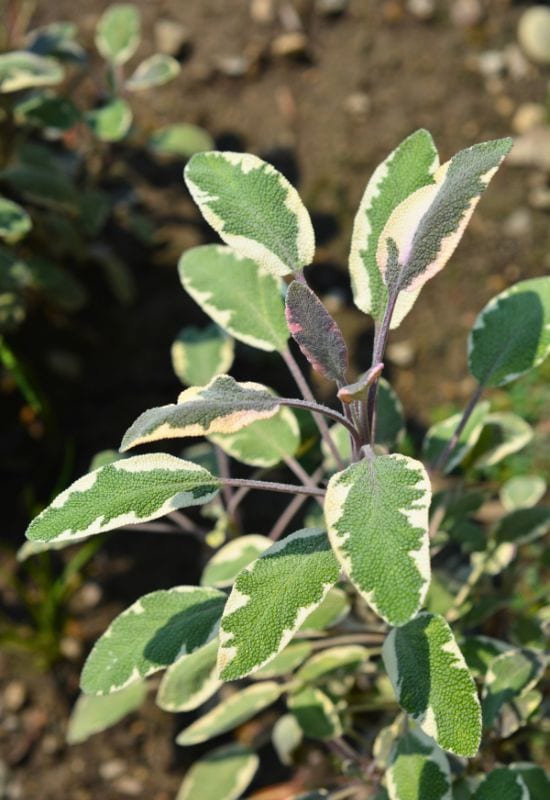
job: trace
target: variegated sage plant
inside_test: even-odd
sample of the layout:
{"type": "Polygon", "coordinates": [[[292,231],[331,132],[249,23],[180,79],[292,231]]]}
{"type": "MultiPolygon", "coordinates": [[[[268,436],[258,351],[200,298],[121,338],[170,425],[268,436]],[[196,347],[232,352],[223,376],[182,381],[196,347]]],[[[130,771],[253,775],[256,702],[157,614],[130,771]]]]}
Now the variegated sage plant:
{"type": "MultiPolygon", "coordinates": [[[[268,733],[283,763],[290,765],[303,739],[316,740],[343,769],[327,779],[327,789],[293,782],[287,797],[374,797],[395,800],[449,800],[453,798],[541,800],[550,796],[544,771],[530,763],[499,764],[479,754],[481,744],[510,735],[528,722],[542,701],[534,687],[545,667],[539,640],[507,642],[485,636],[473,600],[475,589],[511,563],[519,545],[536,540],[549,527],[549,508],[535,506],[546,486],[537,476],[514,479],[501,489],[498,521],[483,529],[473,518],[488,497],[470,489],[464,479],[529,441],[530,427],[512,414],[492,413],[481,392],[510,383],[541,363],[550,351],[550,277],[525,280],[500,293],[479,314],[468,340],[468,363],[478,387],[464,412],[432,427],[425,438],[422,462],[402,453],[403,411],[396,394],[381,375],[388,336],[411,309],[424,284],[445,266],[455,249],[482,194],[512,145],[509,139],[486,142],[460,152],[441,167],[431,134],[421,129],[407,138],[372,174],[355,219],[349,268],[356,306],[375,320],[372,365],[363,375],[350,377],[347,347],[339,327],[307,283],[303,269],[314,261],[314,228],[297,192],[279,172],[255,156],[224,151],[195,154],[185,169],[186,184],[203,215],[225,243],[200,246],[183,254],[178,268],[183,286],[214,322],[204,330],[184,328],[171,350],[175,371],[187,387],[173,403],[145,411],[124,434],[120,455],[76,481],[33,521],[28,530],[29,548],[59,547],[107,531],[168,516],[194,531],[198,525],[180,512],[197,505],[215,528],[206,538],[217,551],[206,563],[200,586],[179,586],[145,595],[117,617],[92,650],[82,672],[82,694],[72,718],[69,739],[77,742],[106,727],[142,702],[150,675],[166,669],[158,688],[157,704],[170,711],[192,711],[207,702],[206,712],[179,733],[178,745],[194,745],[224,734],[284,698],[287,709],[268,733]],[[302,397],[281,397],[270,387],[229,377],[235,341],[283,356],[302,397]],[[244,535],[239,526],[239,505],[256,491],[293,494],[294,498],[269,531],[244,535]],[[289,346],[290,336],[313,369],[334,385],[335,401],[330,407],[317,401],[289,346]],[[163,440],[204,436],[210,445],[184,450],[184,458],[157,452],[126,456],[134,448],[163,440]],[[320,432],[321,448],[315,450],[302,420],[310,411],[320,432]],[[256,470],[246,478],[231,475],[232,459],[256,470]],[[270,470],[294,472],[294,484],[269,480],[270,470]],[[451,570],[431,569],[430,550],[441,562],[449,552],[451,570]],[[289,528],[305,502],[309,504],[299,530],[289,528]]],[[[242,796],[259,766],[255,747],[226,743],[193,766],[180,789],[180,800],[225,800],[242,796]]]]}

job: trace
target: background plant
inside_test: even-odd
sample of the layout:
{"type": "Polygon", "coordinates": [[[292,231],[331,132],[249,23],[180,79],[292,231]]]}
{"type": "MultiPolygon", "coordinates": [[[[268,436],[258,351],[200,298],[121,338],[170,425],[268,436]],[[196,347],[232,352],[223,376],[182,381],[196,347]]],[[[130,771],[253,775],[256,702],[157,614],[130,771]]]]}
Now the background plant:
{"type": "MultiPolygon", "coordinates": [[[[178,744],[191,745],[220,735],[284,697],[288,709],[271,731],[275,748],[287,763],[303,738],[323,741],[344,771],[328,778],[334,797],[492,797],[499,790],[512,796],[542,798],[548,787],[544,772],[498,743],[537,718],[543,698],[536,686],[544,672],[542,594],[532,589],[523,597],[537,621],[528,632],[521,625],[521,601],[509,643],[486,633],[485,621],[495,622],[494,580],[512,562],[518,546],[537,547],[549,521],[548,508],[536,506],[546,487],[538,476],[502,486],[495,516],[495,487],[475,488],[487,468],[529,441],[529,427],[513,415],[491,413],[481,391],[509,383],[540,364],[549,352],[550,283],[546,277],[524,281],[501,293],[482,310],[469,337],[469,366],[479,385],[463,415],[437,424],[426,435],[423,463],[399,452],[402,410],[394,392],[380,378],[388,334],[407,314],[425,282],[447,264],[484,189],[510,148],[510,140],[488,142],[461,152],[440,168],[431,135],[421,130],[404,141],[372,175],[356,218],[349,263],[356,305],[376,319],[372,366],[354,381],[349,380],[346,346],[338,327],[304,280],[303,268],[313,260],[314,242],[310,219],[295,190],[276,170],[256,157],[232,153],[196,154],[186,169],[187,185],[205,217],[226,243],[189,250],[179,263],[183,286],[222,329],[183,332],[173,348],[175,370],[186,384],[199,375],[204,384],[183,390],[176,403],[145,411],[124,435],[121,450],[167,438],[205,436],[214,446],[216,465],[204,450],[182,459],[162,452],[122,458],[89,473],[66,490],[31,525],[27,534],[36,547],[62,546],[127,524],[150,525],[167,513],[189,528],[195,526],[179,509],[195,505],[217,520],[213,539],[230,539],[207,564],[200,587],[182,586],[145,595],[117,618],[91,652],[82,675],[83,696],[75,711],[70,737],[75,742],[113,722],[142,701],[145,678],[167,667],[158,691],[158,704],[170,710],[192,710],[220,691],[221,701],[179,735],[178,744]],[[224,373],[231,365],[231,336],[261,349],[280,351],[304,398],[282,398],[257,383],[239,383],[224,373]],[[267,536],[239,536],[239,506],[253,489],[295,495],[267,536]],[[289,331],[313,368],[334,382],[341,411],[318,404],[288,345],[289,331]],[[295,411],[313,413],[323,441],[318,463],[307,473],[295,411]],[[302,527],[277,542],[307,499],[314,500],[302,527]],[[283,461],[300,484],[263,479],[283,461]],[[230,474],[228,456],[262,472],[239,478],[230,474]],[[254,682],[231,694],[221,683],[250,678],[254,682]],[[285,320],[280,284],[289,275],[285,320]],[[474,678],[482,685],[480,705],[474,678]]],[[[208,790],[228,798],[241,796],[257,768],[257,756],[250,748],[234,747],[217,751],[192,767],[179,796],[203,798],[208,790]]]]}

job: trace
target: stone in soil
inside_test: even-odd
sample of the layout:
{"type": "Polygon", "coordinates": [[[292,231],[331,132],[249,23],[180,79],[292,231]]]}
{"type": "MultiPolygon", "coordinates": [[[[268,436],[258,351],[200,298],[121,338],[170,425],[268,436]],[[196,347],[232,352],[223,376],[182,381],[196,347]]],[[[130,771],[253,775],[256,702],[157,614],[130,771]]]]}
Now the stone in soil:
{"type": "Polygon", "coordinates": [[[518,39],[521,46],[528,57],[537,64],[550,64],[550,9],[543,6],[536,6],[526,10],[521,17],[518,26],[518,39]]]}

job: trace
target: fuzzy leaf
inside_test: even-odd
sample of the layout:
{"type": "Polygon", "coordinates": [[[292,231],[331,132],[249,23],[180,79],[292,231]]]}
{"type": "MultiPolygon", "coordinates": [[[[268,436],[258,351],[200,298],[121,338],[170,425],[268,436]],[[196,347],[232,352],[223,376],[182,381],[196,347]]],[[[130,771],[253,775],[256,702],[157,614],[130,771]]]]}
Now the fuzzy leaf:
{"type": "Polygon", "coordinates": [[[27,212],[18,204],[6,198],[0,196],[0,239],[5,240],[8,244],[13,244],[26,235],[30,230],[32,226],[32,222],[27,212]]]}
{"type": "Polygon", "coordinates": [[[375,380],[379,379],[381,373],[384,367],[384,363],[380,363],[375,366],[370,368],[366,371],[353,383],[341,386],[337,393],[338,398],[342,401],[349,404],[356,400],[367,400],[370,387],[375,380]]]}
{"type": "Polygon", "coordinates": [[[399,740],[386,775],[389,796],[390,800],[452,800],[451,787],[451,774],[449,764],[443,752],[426,738],[416,732],[410,732],[399,740]]]}
{"type": "Polygon", "coordinates": [[[281,762],[286,766],[291,766],[293,762],[293,755],[302,742],[303,738],[303,732],[294,715],[290,713],[281,716],[275,723],[272,730],[272,744],[281,762]]]}
{"type": "Polygon", "coordinates": [[[492,299],[479,314],[470,335],[468,345],[468,360],[470,371],[483,386],[492,387],[505,385],[542,363],[550,352],[550,277],[541,277],[519,282],[492,299]]]}
{"type": "Polygon", "coordinates": [[[158,706],[166,711],[179,712],[194,710],[209,699],[220,687],[222,683],[217,676],[216,664],[219,642],[216,638],[191,653],[185,654],[168,667],[161,681],[156,700],[158,706]]]}
{"type": "Polygon", "coordinates": [[[15,105],[14,112],[16,119],[21,122],[43,128],[49,128],[64,132],[75,126],[81,120],[81,114],[78,108],[67,98],[58,96],[52,91],[42,91],[28,95],[15,105]]]}
{"type": "Polygon", "coordinates": [[[449,626],[442,617],[423,612],[404,626],[392,630],[385,641],[382,653],[384,664],[400,705],[416,721],[423,732],[435,740],[442,749],[464,757],[472,757],[477,753],[481,735],[481,711],[475,685],[449,626]]]}
{"type": "Polygon", "coordinates": [[[190,124],[174,124],[160,129],[154,132],[149,139],[149,147],[156,153],[160,155],[178,157],[186,159],[199,152],[211,149],[214,145],[213,139],[208,132],[197,126],[190,124]]]}
{"type": "Polygon", "coordinates": [[[147,694],[147,686],[144,680],[135,683],[120,691],[111,693],[107,696],[80,695],[72,711],[69,721],[67,736],[67,744],[77,744],[85,741],[91,736],[112,727],[128,714],[139,708],[147,694]]]}
{"type": "Polygon", "coordinates": [[[95,42],[98,50],[103,57],[113,65],[121,65],[128,61],[134,54],[140,42],[140,12],[133,4],[122,3],[110,5],[100,18],[96,29],[95,42]]]}
{"type": "Polygon", "coordinates": [[[470,670],[475,674],[484,676],[490,664],[495,657],[513,648],[510,644],[487,636],[479,635],[466,637],[461,643],[461,651],[470,670]]]}
{"type": "Polygon", "coordinates": [[[316,687],[306,687],[288,696],[288,708],[295,716],[305,736],[315,739],[327,740],[338,738],[342,733],[342,726],[335,706],[330,698],[326,694],[316,687]]]}
{"type": "Polygon", "coordinates": [[[95,135],[100,141],[107,142],[116,142],[122,140],[128,132],[132,123],[133,116],[131,108],[126,101],[120,98],[115,98],[104,105],[85,114],[85,121],[95,135]]]}
{"type": "MultiPolygon", "coordinates": [[[[444,469],[445,474],[452,472],[475,446],[480,436],[491,405],[485,400],[476,406],[461,433],[444,469]]],[[[452,437],[462,417],[462,413],[457,413],[446,419],[433,425],[428,431],[423,443],[423,456],[427,463],[434,463],[445,448],[452,437]]]]}
{"type": "Polygon", "coordinates": [[[511,512],[522,509],[527,509],[536,505],[545,495],[547,488],[547,484],[543,477],[537,475],[513,476],[502,485],[500,492],[500,499],[502,504],[506,511],[511,512]]]}
{"type": "Polygon", "coordinates": [[[393,211],[380,235],[376,259],[389,295],[397,298],[391,326],[396,328],[413,305],[422,286],[445,266],[459,242],[481,195],[512,146],[512,139],[501,139],[478,144],[460,152],[436,170],[430,184],[416,190],[393,211]]]}
{"type": "Polygon", "coordinates": [[[349,645],[329,648],[312,656],[299,670],[296,677],[305,682],[314,682],[332,677],[332,673],[341,671],[348,672],[355,672],[369,657],[369,651],[365,648],[358,645],[349,645]]]}
{"type": "Polygon", "coordinates": [[[6,53],[0,54],[0,93],[6,93],[43,86],[58,84],[64,79],[64,70],[57,60],[25,51],[13,51],[6,53]]]}
{"type": "Polygon", "coordinates": [[[244,723],[276,701],[283,692],[283,686],[273,682],[263,682],[248,687],[230,696],[227,700],[223,701],[179,734],[175,742],[181,745],[188,745],[200,743],[220,735],[244,723]]]}
{"type": "Polygon", "coordinates": [[[550,507],[546,506],[537,506],[539,507],[519,509],[501,518],[496,525],[493,531],[494,538],[498,544],[504,543],[523,544],[533,541],[545,535],[550,529],[550,507]]]}
{"type": "Polygon", "coordinates": [[[335,625],[342,621],[349,614],[350,608],[350,603],[346,594],[343,590],[337,587],[333,587],[329,591],[319,606],[309,614],[299,630],[316,633],[322,631],[335,625]]]}
{"type": "Polygon", "coordinates": [[[259,765],[259,758],[252,750],[237,743],[216,749],[194,763],[189,770],[179,790],[176,800],[238,800],[249,785],[259,765]]]}
{"type": "Polygon", "coordinates": [[[284,176],[268,163],[253,155],[238,153],[214,151],[195,155],[186,166],[184,175],[189,190],[204,217],[225,242],[240,255],[250,258],[275,275],[284,276],[298,270],[312,262],[315,246],[313,229],[309,215],[297,192],[284,176]]]}
{"type": "Polygon", "coordinates": [[[181,586],[166,590],[161,590],[145,595],[119,615],[115,619],[96,643],[86,661],[81,676],[81,689],[88,694],[104,695],[120,690],[151,674],[169,666],[185,653],[191,653],[206,643],[215,633],[225,600],[225,595],[216,589],[187,586],[181,586]]]}
{"type": "Polygon", "coordinates": [[[529,792],[521,776],[518,772],[505,767],[501,767],[493,770],[484,778],[473,795],[472,800],[509,800],[530,800],[529,792]]]}
{"type": "Polygon", "coordinates": [[[484,727],[491,727],[504,704],[532,689],[543,674],[546,664],[545,659],[541,654],[528,650],[511,649],[499,655],[490,663],[485,680],[482,704],[484,727]]]}
{"type": "Polygon", "coordinates": [[[286,297],[286,318],[290,332],[314,370],[329,380],[345,383],[348,364],[348,352],[343,336],[337,324],[316,295],[308,286],[294,280],[289,286],[286,297]]]}
{"type": "Polygon", "coordinates": [[[343,568],[352,582],[373,610],[391,624],[400,625],[412,618],[421,607],[429,587],[430,575],[428,528],[428,512],[431,496],[429,480],[422,463],[404,456],[395,454],[365,459],[334,475],[329,481],[325,504],[325,515],[330,541],[343,568]]]}
{"type": "Polygon", "coordinates": [[[468,461],[472,463],[474,467],[479,469],[493,466],[512,454],[522,449],[530,442],[534,434],[533,430],[529,424],[516,414],[503,412],[489,414],[486,418],[482,431],[468,461]]]}
{"type": "Polygon", "coordinates": [[[509,765],[509,768],[520,775],[528,790],[529,794],[529,800],[546,800],[550,795],[550,779],[542,767],[532,763],[524,762],[517,762],[509,765]]]}
{"type": "Polygon", "coordinates": [[[274,543],[269,538],[259,535],[245,535],[232,540],[218,550],[207,563],[201,578],[201,585],[209,585],[218,588],[225,588],[231,586],[240,572],[258,557],[274,543]]]}
{"type": "Polygon", "coordinates": [[[288,645],[273,659],[263,667],[254,673],[251,677],[256,680],[279,677],[287,675],[301,665],[305,659],[311,655],[312,649],[310,642],[305,641],[293,641],[288,645]]]}
{"type": "Polygon", "coordinates": [[[254,422],[242,430],[229,434],[218,434],[210,436],[210,440],[235,459],[250,466],[263,467],[275,466],[286,458],[294,455],[300,446],[300,429],[295,414],[288,408],[280,408],[278,412],[271,418],[254,422]]]}
{"type": "Polygon", "coordinates": [[[207,245],[191,249],[182,256],[179,263],[179,271],[181,282],[188,293],[213,320],[239,341],[265,351],[286,350],[289,335],[284,314],[284,307],[278,279],[261,269],[253,260],[239,256],[228,247],[213,245],[207,245]]]}
{"type": "Polygon", "coordinates": [[[221,677],[226,680],[233,680],[246,676],[268,663],[286,646],[308,616],[322,601],[339,577],[339,569],[325,532],[318,529],[305,529],[294,533],[272,546],[238,576],[224,611],[221,630],[221,643],[218,663],[221,677]]]}
{"type": "Polygon", "coordinates": [[[183,384],[190,386],[202,386],[206,384],[219,374],[227,372],[233,364],[234,352],[234,342],[218,325],[213,324],[201,329],[189,326],[182,329],[173,343],[171,350],[172,364],[174,371],[183,384]]]}
{"type": "Polygon", "coordinates": [[[439,157],[430,133],[421,129],[412,134],[399,145],[374,172],[367,186],[354,221],[349,266],[355,303],[359,309],[378,320],[382,319],[387,301],[387,290],[378,267],[376,257],[380,236],[391,214],[398,205],[414,192],[422,187],[434,183],[433,172],[439,165],[439,157]]]}
{"type": "Polygon", "coordinates": [[[238,383],[229,375],[219,375],[205,386],[188,388],[179,395],[177,404],[170,404],[146,411],[133,423],[124,436],[120,449],[125,451],[137,445],[161,439],[194,436],[205,436],[217,433],[233,433],[257,420],[270,418],[276,414],[279,409],[278,399],[262,385],[250,382],[238,383]]]}
{"type": "Polygon", "coordinates": [[[174,79],[180,73],[180,65],[178,61],[171,56],[165,54],[157,53],[140,63],[125,85],[127,90],[134,91],[139,91],[163,85],[174,79]]]}
{"type": "Polygon", "coordinates": [[[74,541],[123,526],[159,518],[173,510],[209,502],[217,493],[219,486],[217,479],[204,469],[193,463],[165,454],[148,454],[120,460],[112,464],[96,469],[76,481],[63,492],[39,515],[31,523],[25,534],[29,540],[48,542],[74,541]]]}

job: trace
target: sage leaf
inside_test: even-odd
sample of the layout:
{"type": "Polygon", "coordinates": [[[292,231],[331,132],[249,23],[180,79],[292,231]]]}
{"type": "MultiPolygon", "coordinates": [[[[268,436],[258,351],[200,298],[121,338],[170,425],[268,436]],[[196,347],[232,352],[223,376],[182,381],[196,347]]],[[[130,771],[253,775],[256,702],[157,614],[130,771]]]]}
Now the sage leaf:
{"type": "Polygon", "coordinates": [[[289,408],[283,407],[273,416],[268,419],[259,420],[234,433],[210,435],[209,439],[216,444],[229,455],[237,460],[250,466],[263,467],[271,467],[276,465],[286,458],[293,456],[299,448],[301,439],[299,425],[295,415],[289,408]]]}
{"type": "Polygon", "coordinates": [[[525,649],[511,649],[496,657],[490,664],[486,675],[482,699],[483,722],[485,727],[489,727],[493,724],[503,705],[518,697],[533,688],[544,672],[546,661],[541,654],[525,649]]]}
{"type": "Polygon", "coordinates": [[[120,448],[122,452],[138,445],[161,439],[195,436],[205,436],[216,433],[233,433],[257,420],[266,419],[275,415],[279,409],[278,399],[264,386],[251,382],[239,383],[227,375],[219,375],[205,386],[187,388],[179,395],[177,404],[170,404],[146,411],[133,423],[124,436],[120,448]]]}
{"type": "Polygon", "coordinates": [[[518,509],[503,517],[498,521],[493,530],[493,536],[498,544],[506,543],[525,544],[533,541],[545,535],[550,529],[550,506],[539,506],[539,507],[518,509]]]}
{"type": "Polygon", "coordinates": [[[430,570],[428,528],[428,513],[431,496],[429,479],[421,463],[405,456],[394,454],[365,459],[332,476],[328,484],[325,505],[325,515],[329,537],[337,557],[349,578],[373,610],[390,624],[401,625],[413,617],[423,604],[430,583],[430,570]]]}
{"type": "Polygon", "coordinates": [[[184,176],[189,190],[204,217],[226,244],[230,245],[238,254],[251,259],[275,275],[283,276],[299,270],[312,262],[315,247],[313,227],[308,213],[297,192],[284,176],[268,163],[250,154],[211,151],[194,155],[185,168],[184,176]]]}
{"type": "Polygon", "coordinates": [[[325,532],[318,529],[305,529],[293,533],[264,552],[238,576],[225,608],[221,626],[220,639],[221,643],[218,664],[221,677],[226,680],[234,680],[250,674],[271,661],[286,646],[308,616],[320,604],[339,577],[339,569],[325,532]]]}
{"type": "Polygon", "coordinates": [[[527,509],[536,505],[545,495],[547,488],[547,484],[543,477],[536,475],[526,475],[522,476],[515,476],[506,481],[501,488],[499,495],[502,504],[506,511],[511,512],[522,509],[527,509]]]}
{"type": "Polygon", "coordinates": [[[189,386],[203,386],[221,373],[225,373],[232,367],[234,355],[234,342],[225,332],[213,323],[202,329],[191,326],[186,327],[181,330],[172,345],[171,351],[172,365],[175,373],[182,383],[189,386]]]}
{"type": "Polygon", "coordinates": [[[367,186],[359,207],[354,223],[349,261],[354,301],[358,308],[378,320],[382,318],[387,302],[387,291],[376,258],[380,236],[392,212],[411,194],[422,187],[434,183],[433,172],[439,165],[439,157],[432,138],[428,131],[421,129],[409,136],[377,167],[367,186]]]}
{"type": "Polygon", "coordinates": [[[297,721],[295,716],[291,713],[287,713],[278,718],[273,727],[272,734],[272,744],[282,764],[290,767],[293,763],[293,755],[302,742],[303,738],[303,732],[297,721]]]}
{"type": "Polygon", "coordinates": [[[258,756],[251,749],[238,744],[232,744],[215,750],[193,764],[186,775],[175,800],[238,800],[251,782],[259,766],[258,756]]]}
{"type": "Polygon", "coordinates": [[[247,721],[258,713],[274,703],[279,698],[283,691],[282,685],[269,681],[255,684],[235,693],[220,703],[202,717],[181,732],[176,739],[177,744],[186,746],[203,742],[229,731],[247,721]]]}
{"type": "Polygon", "coordinates": [[[147,686],[144,680],[133,684],[120,691],[114,692],[106,696],[80,695],[71,713],[66,737],[68,744],[77,744],[85,741],[93,735],[103,731],[113,726],[127,715],[137,709],[143,702],[147,694],[147,686]]]}
{"type": "Polygon", "coordinates": [[[96,28],[95,39],[96,46],[102,57],[114,65],[121,65],[127,62],[134,54],[140,42],[140,14],[138,8],[132,4],[122,3],[110,5],[101,17],[96,28]]]}
{"type": "Polygon", "coordinates": [[[99,108],[91,110],[85,114],[85,120],[88,126],[94,134],[100,141],[107,142],[117,142],[123,139],[130,129],[133,118],[132,110],[126,101],[120,98],[115,98],[99,108]]]}
{"type": "MultiPolygon", "coordinates": [[[[484,401],[476,405],[466,424],[461,432],[457,442],[445,465],[444,472],[449,473],[455,469],[475,446],[480,436],[490,408],[490,402],[484,401]]],[[[429,428],[423,443],[423,455],[427,463],[435,463],[451,439],[462,417],[462,413],[457,413],[446,419],[436,423],[429,428]]]]}
{"type": "Polygon", "coordinates": [[[478,469],[482,469],[493,466],[512,454],[522,449],[533,439],[534,432],[531,426],[516,414],[505,412],[499,412],[487,415],[483,427],[476,444],[471,452],[468,462],[478,469]]]}
{"type": "Polygon", "coordinates": [[[125,83],[126,89],[133,91],[139,91],[163,85],[174,79],[180,73],[180,64],[176,59],[168,55],[159,53],[151,56],[138,65],[135,71],[125,83]]]}
{"type": "Polygon", "coordinates": [[[342,735],[342,725],[336,708],[330,697],[317,687],[306,687],[291,694],[288,699],[288,708],[295,716],[301,729],[306,737],[323,740],[330,740],[342,735]]]}
{"type": "Polygon", "coordinates": [[[181,712],[193,710],[212,697],[222,684],[217,675],[216,665],[219,642],[217,637],[190,653],[186,653],[169,666],[163,676],[157,693],[156,702],[159,707],[169,712],[181,712]]]}
{"type": "Polygon", "coordinates": [[[179,264],[179,275],[184,288],[206,313],[221,327],[238,340],[256,348],[267,351],[282,351],[286,349],[289,333],[285,319],[284,308],[279,279],[261,269],[254,260],[237,255],[229,247],[214,245],[205,245],[188,250],[181,258],[179,264]]]}
{"type": "Polygon", "coordinates": [[[337,587],[333,587],[329,591],[318,607],[309,614],[303,623],[300,629],[303,632],[315,633],[333,627],[345,619],[350,611],[350,604],[346,592],[337,587]]]}
{"type": "Polygon", "coordinates": [[[44,86],[59,84],[64,78],[64,72],[63,68],[56,59],[42,56],[37,54],[25,51],[13,51],[0,54],[0,93],[7,93],[44,86]]]}
{"type": "Polygon", "coordinates": [[[546,800],[550,793],[550,779],[543,768],[535,764],[526,762],[517,762],[509,765],[509,768],[520,775],[528,790],[529,794],[529,800],[546,800]]]}
{"type": "Polygon", "coordinates": [[[441,616],[426,613],[422,613],[402,627],[393,629],[385,641],[382,654],[385,667],[399,702],[403,709],[416,721],[423,732],[435,740],[442,749],[463,757],[472,757],[477,753],[481,736],[481,711],[475,685],[449,626],[441,616]]]}
{"type": "Polygon", "coordinates": [[[306,285],[294,280],[289,286],[286,297],[286,319],[292,336],[315,371],[327,379],[342,383],[346,383],[346,373],[348,366],[348,356],[347,347],[338,325],[312,290],[306,285]]]}
{"type": "Polygon", "coordinates": [[[543,362],[550,352],[550,277],[541,277],[518,282],[492,299],[480,313],[470,333],[468,345],[468,362],[470,371],[482,386],[493,387],[502,386],[516,379],[543,362]]]}
{"type": "Polygon", "coordinates": [[[369,659],[369,650],[359,645],[349,645],[329,648],[312,656],[298,671],[296,677],[305,682],[314,682],[332,677],[334,672],[355,672],[369,659]]]}
{"type": "Polygon", "coordinates": [[[193,463],[165,454],[148,454],[120,460],[97,469],[80,478],[55,498],[53,502],[31,522],[25,536],[32,541],[51,542],[76,541],[91,535],[158,518],[176,509],[207,503],[216,496],[219,486],[218,480],[206,470],[193,463]]]}
{"type": "Polygon", "coordinates": [[[218,588],[226,588],[232,585],[239,573],[273,544],[269,538],[260,535],[244,535],[230,541],[218,550],[207,563],[201,578],[201,585],[209,585],[218,588]]]}
{"type": "Polygon", "coordinates": [[[120,690],[172,664],[184,654],[191,653],[209,641],[215,634],[225,601],[225,595],[216,589],[203,587],[181,586],[166,590],[161,590],[145,595],[116,617],[94,646],[85,663],[81,677],[81,688],[87,694],[103,695],[120,690]]]}
{"type": "Polygon", "coordinates": [[[282,677],[292,672],[303,663],[303,661],[311,655],[312,649],[311,642],[305,641],[293,641],[288,645],[273,659],[251,676],[255,680],[262,680],[268,678],[282,677]]]}
{"type": "Polygon", "coordinates": [[[519,772],[513,770],[506,767],[501,767],[493,770],[487,775],[484,778],[473,795],[471,800],[495,800],[495,798],[501,798],[507,800],[530,800],[530,794],[519,772]]]}
{"type": "Polygon", "coordinates": [[[14,244],[26,235],[32,227],[32,222],[30,217],[26,211],[18,204],[6,198],[0,196],[0,238],[10,244],[14,244]]]}
{"type": "Polygon", "coordinates": [[[386,773],[388,792],[390,800],[452,800],[451,785],[451,774],[448,761],[441,749],[417,732],[413,731],[402,737],[398,742],[389,767],[386,773]]]}
{"type": "Polygon", "coordinates": [[[182,123],[167,126],[153,132],[149,140],[148,144],[152,151],[161,156],[171,156],[187,159],[196,153],[211,149],[214,145],[213,139],[207,131],[195,125],[182,123]]]}

